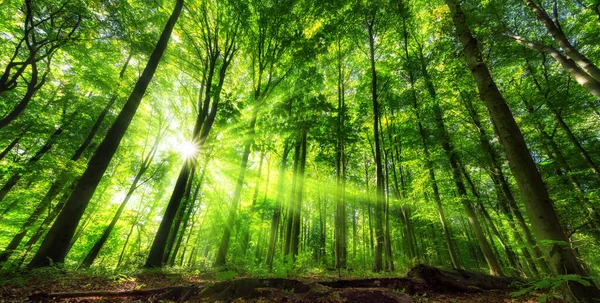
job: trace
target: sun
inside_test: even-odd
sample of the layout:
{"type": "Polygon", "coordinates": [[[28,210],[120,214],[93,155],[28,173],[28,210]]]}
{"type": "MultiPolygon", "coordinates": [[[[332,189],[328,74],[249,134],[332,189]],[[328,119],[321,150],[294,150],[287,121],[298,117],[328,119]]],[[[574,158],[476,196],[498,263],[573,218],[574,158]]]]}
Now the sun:
{"type": "Polygon", "coordinates": [[[190,141],[185,141],[181,143],[176,147],[178,151],[185,160],[189,159],[197,155],[199,151],[199,148],[196,142],[190,141]]]}

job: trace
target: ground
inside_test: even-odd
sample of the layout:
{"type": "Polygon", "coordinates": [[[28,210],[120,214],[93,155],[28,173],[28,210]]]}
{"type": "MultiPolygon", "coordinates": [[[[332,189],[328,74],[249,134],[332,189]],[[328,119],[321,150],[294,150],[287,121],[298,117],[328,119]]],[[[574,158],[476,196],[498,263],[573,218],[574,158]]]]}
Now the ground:
{"type": "MultiPolygon", "coordinates": [[[[417,289],[406,284],[408,280],[404,278],[384,279],[346,280],[334,282],[326,277],[300,277],[293,279],[271,278],[267,279],[237,278],[227,281],[218,281],[210,274],[203,275],[159,272],[142,272],[130,275],[82,272],[43,271],[39,272],[8,275],[0,278],[0,303],[9,302],[178,302],[319,302],[323,303],[334,302],[394,302],[409,303],[432,302],[447,303],[474,302],[497,303],[511,302],[530,303],[538,302],[540,294],[530,294],[524,297],[512,298],[509,290],[496,291],[452,292],[421,289],[417,289]],[[73,296],[88,295],[83,297],[63,298],[53,298],[45,295],[53,293],[77,293],[73,296]],[[108,291],[108,297],[90,296],[96,291],[108,291]],[[141,291],[133,296],[127,291],[141,291]]],[[[551,298],[548,302],[558,303],[562,301],[551,298]]]]}

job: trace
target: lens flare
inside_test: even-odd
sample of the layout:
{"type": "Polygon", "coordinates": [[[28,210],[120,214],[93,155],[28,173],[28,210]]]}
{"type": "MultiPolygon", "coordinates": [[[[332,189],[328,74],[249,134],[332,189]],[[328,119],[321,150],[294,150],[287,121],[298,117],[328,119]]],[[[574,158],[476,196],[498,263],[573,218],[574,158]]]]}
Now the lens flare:
{"type": "Polygon", "coordinates": [[[198,147],[197,143],[188,141],[184,141],[186,142],[181,143],[177,148],[179,152],[184,159],[189,159],[195,156],[196,156],[199,151],[199,147],[198,147]]]}

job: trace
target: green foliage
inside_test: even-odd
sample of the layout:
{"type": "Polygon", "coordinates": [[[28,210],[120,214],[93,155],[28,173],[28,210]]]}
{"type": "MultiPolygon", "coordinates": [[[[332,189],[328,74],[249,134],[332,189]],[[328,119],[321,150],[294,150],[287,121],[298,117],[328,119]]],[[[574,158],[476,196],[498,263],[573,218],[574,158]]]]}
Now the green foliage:
{"type": "Polygon", "coordinates": [[[539,292],[544,293],[538,296],[538,302],[545,302],[556,292],[561,292],[563,287],[568,287],[569,282],[573,282],[588,286],[590,285],[590,281],[578,275],[569,274],[571,275],[561,275],[549,277],[534,282],[531,286],[525,287],[516,292],[512,292],[511,295],[513,297],[518,297],[522,296],[526,294],[536,294],[539,292]]]}
{"type": "MultiPolygon", "coordinates": [[[[147,273],[198,274],[226,280],[241,276],[272,277],[393,277],[419,263],[450,268],[449,254],[442,227],[446,226],[465,270],[489,271],[461,202],[435,114],[438,107],[455,155],[465,170],[460,179],[483,227],[484,237],[507,274],[532,278],[546,275],[522,226],[535,230],[517,182],[464,59],[447,6],[440,1],[307,1],[188,0],[149,88],[125,136],[77,225],[65,262],[38,274],[42,276],[77,268],[112,221],[130,189],[132,194],[87,274],[126,280],[143,267],[184,162],[196,168],[186,191],[186,205],[179,233],[170,237],[180,246],[165,268],[147,273]],[[372,273],[376,227],[381,221],[396,271],[372,273]],[[295,203],[300,203],[299,254],[285,254],[294,210],[295,203]],[[222,245],[223,231],[231,216],[232,224],[225,267],[219,272],[212,266],[222,245]],[[200,147],[193,133],[202,114],[215,114],[213,126],[200,147]],[[298,139],[304,131],[307,135],[306,165],[300,193],[298,139]],[[376,178],[373,130],[380,131],[383,181],[376,178]],[[346,264],[336,270],[336,239],[345,238],[346,264]],[[227,42],[234,38],[232,61],[220,78],[227,42]],[[275,214],[279,221],[275,231],[272,264],[266,264],[275,214]],[[386,208],[378,218],[375,211],[379,180],[386,208]],[[373,88],[378,99],[380,125],[373,125],[373,88]],[[148,165],[136,184],[132,183],[147,158],[148,165]],[[239,204],[232,203],[236,186],[241,188],[239,204]],[[441,223],[436,193],[447,221],[441,223]],[[214,110],[203,103],[206,99],[218,100],[214,110]],[[372,85],[372,63],[376,70],[377,86],[372,85]],[[241,159],[251,138],[247,163],[241,159]],[[510,264],[509,252],[515,253],[517,265],[510,264]],[[148,159],[154,141],[158,141],[156,152],[148,159]],[[374,51],[371,63],[370,35],[374,51]]],[[[7,272],[19,272],[31,258],[100,143],[122,109],[154,47],[174,1],[33,1],[38,19],[67,4],[52,24],[44,21],[38,34],[59,44],[52,56],[39,61],[40,72],[49,74],[21,115],[0,131],[0,183],[3,188],[14,175],[19,179],[0,201],[0,245],[1,253],[23,229],[27,232],[2,267],[7,272]],[[58,29],[72,27],[78,15],[82,22],[70,40],[58,29]],[[56,182],[60,188],[48,204],[41,203],[56,182]],[[45,153],[43,148],[57,129],[64,130],[45,153]],[[106,108],[106,114],[86,148],[84,144],[106,108]],[[84,149],[78,159],[72,159],[83,145],[84,149]]],[[[598,219],[600,200],[599,176],[581,153],[600,163],[599,101],[549,54],[526,48],[506,36],[513,33],[564,52],[521,1],[484,1],[460,1],[480,50],[518,125],[550,195],[568,241],[537,240],[536,246],[544,250],[573,247],[596,281],[600,266],[598,219]]],[[[600,26],[593,11],[572,1],[557,1],[556,15],[568,39],[595,64],[600,64],[600,49],[596,37],[600,26]]],[[[0,72],[6,69],[24,33],[25,0],[1,2],[0,8],[0,72]]],[[[32,75],[31,65],[24,69],[14,90],[0,93],[0,119],[22,99],[32,75]]],[[[561,276],[542,280],[524,289],[523,293],[556,289],[569,282],[579,282],[575,276],[561,276]]],[[[22,62],[30,51],[21,46],[15,58],[22,62]]],[[[551,1],[540,1],[549,13],[551,1]]]]}

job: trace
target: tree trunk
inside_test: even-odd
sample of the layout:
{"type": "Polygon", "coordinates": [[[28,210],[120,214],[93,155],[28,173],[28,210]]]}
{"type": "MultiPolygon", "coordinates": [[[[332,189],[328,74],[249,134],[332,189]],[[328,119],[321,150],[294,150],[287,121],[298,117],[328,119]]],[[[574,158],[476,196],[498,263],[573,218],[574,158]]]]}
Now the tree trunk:
{"type": "MultiPolygon", "coordinates": [[[[581,265],[568,245],[568,241],[562,229],[558,218],[541,177],[529,152],[521,132],[507,104],[493,80],[477,45],[477,41],[472,35],[458,1],[454,0],[444,0],[449,8],[466,57],[466,61],[477,83],[481,97],[487,107],[493,122],[500,136],[500,141],[508,158],[509,164],[525,201],[525,206],[531,220],[534,232],[541,241],[551,241],[550,243],[543,245],[555,274],[575,274],[583,276],[587,276],[581,265]]],[[[589,286],[573,281],[567,283],[570,290],[569,294],[564,294],[572,301],[579,300],[585,302],[592,302],[595,298],[600,297],[600,291],[593,283],[589,286]]]]}
{"type": "Polygon", "coordinates": [[[289,150],[288,143],[286,143],[284,147],[282,159],[280,166],[279,173],[277,190],[276,205],[273,215],[270,234],[269,243],[266,261],[267,265],[271,271],[272,267],[272,264],[275,252],[277,239],[277,232],[279,228],[281,216],[281,211],[283,204],[283,198],[284,194],[283,190],[284,186],[285,172],[289,150]]]}
{"type": "Polygon", "coordinates": [[[17,136],[17,137],[12,140],[0,153],[0,161],[2,161],[8,154],[20,141],[23,137],[27,131],[27,129],[23,130],[17,136]]]}
{"type": "MultiPolygon", "coordinates": [[[[14,236],[9,245],[1,255],[0,253],[0,262],[7,260],[15,249],[17,249],[23,239],[29,231],[29,228],[33,226],[41,214],[50,206],[52,202],[60,192],[68,181],[68,169],[60,173],[56,180],[54,180],[43,198],[21,228],[20,232],[14,236]]],[[[90,145],[99,128],[116,99],[116,94],[104,108],[96,120],[95,123],[86,138],[71,157],[69,165],[79,160],[90,145]]],[[[126,68],[131,58],[131,53],[121,71],[120,78],[121,80],[126,68]]],[[[23,130],[17,138],[10,143],[15,144],[20,140],[27,130],[23,130]]],[[[4,151],[8,152],[13,147],[7,147],[0,156],[0,162],[4,156],[4,151]]]]}
{"type": "Polygon", "coordinates": [[[162,257],[162,265],[167,264],[170,257],[173,251],[173,248],[178,237],[182,222],[185,215],[189,209],[190,204],[195,203],[191,199],[191,192],[193,184],[196,176],[195,174],[196,170],[195,159],[191,159],[188,163],[191,167],[191,172],[189,172],[187,181],[185,181],[186,187],[185,187],[181,203],[179,205],[174,217],[171,222],[171,226],[168,235],[167,240],[165,244],[164,253],[162,257]]]}
{"type": "Polygon", "coordinates": [[[304,174],[306,163],[307,141],[307,131],[303,130],[301,135],[300,144],[300,158],[298,170],[298,182],[296,192],[296,196],[294,200],[293,211],[293,221],[292,231],[291,250],[293,254],[294,260],[298,255],[299,249],[300,235],[301,219],[302,203],[304,183],[304,174]]]}
{"type": "Polygon", "coordinates": [[[173,29],[183,7],[183,0],[177,0],[175,7],[142,74],[125,105],[95,153],[90,160],[88,166],[55,222],[44,239],[38,251],[29,264],[28,268],[35,268],[48,266],[50,262],[63,263],[70,241],[81,218],[102,176],[106,170],[130,123],[156,70],[162,56],[165,51],[173,29]]]}
{"type": "Polygon", "coordinates": [[[287,204],[287,213],[285,219],[285,230],[284,257],[284,262],[286,262],[291,250],[292,235],[294,212],[295,210],[294,205],[295,205],[294,201],[296,197],[297,182],[299,174],[298,173],[298,167],[299,165],[301,152],[300,151],[300,143],[296,141],[295,146],[294,160],[293,167],[293,174],[289,200],[287,204]]]}
{"type": "Polygon", "coordinates": [[[345,115],[345,96],[343,78],[341,44],[339,32],[337,38],[337,89],[338,96],[337,115],[336,161],[336,201],[335,224],[335,268],[340,269],[346,267],[347,257],[346,223],[345,190],[345,175],[343,170],[344,154],[344,141],[345,137],[344,133],[345,115]]]}
{"type": "MultiPolygon", "coordinates": [[[[204,174],[205,169],[204,169],[199,181],[190,200],[188,200],[186,204],[189,204],[189,206],[186,205],[185,212],[181,221],[182,225],[181,230],[176,234],[177,236],[173,250],[173,252],[168,255],[168,264],[173,267],[177,256],[183,239],[186,233],[187,227],[189,223],[190,218],[196,207],[196,203],[198,194],[203,182],[204,174]]],[[[173,231],[173,236],[175,236],[175,231],[173,231]]],[[[189,196],[187,199],[190,199],[189,196]]]]}
{"type": "Polygon", "coordinates": [[[384,184],[379,131],[379,108],[377,88],[377,74],[375,64],[375,41],[374,22],[373,18],[368,25],[368,34],[369,42],[371,78],[371,92],[373,108],[373,132],[374,148],[376,171],[376,187],[375,220],[375,232],[376,236],[373,271],[378,272],[383,269],[384,232],[383,228],[384,204],[384,184]]]}
{"type": "Polygon", "coordinates": [[[14,108],[8,113],[4,117],[0,118],[0,129],[8,125],[18,117],[25,109],[35,94],[39,89],[43,83],[46,77],[42,77],[42,82],[38,86],[38,81],[40,81],[37,64],[34,60],[31,64],[31,77],[27,85],[26,91],[24,96],[14,108]]]}

